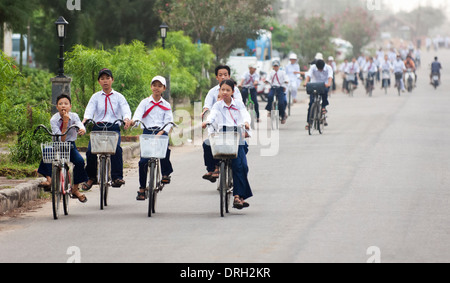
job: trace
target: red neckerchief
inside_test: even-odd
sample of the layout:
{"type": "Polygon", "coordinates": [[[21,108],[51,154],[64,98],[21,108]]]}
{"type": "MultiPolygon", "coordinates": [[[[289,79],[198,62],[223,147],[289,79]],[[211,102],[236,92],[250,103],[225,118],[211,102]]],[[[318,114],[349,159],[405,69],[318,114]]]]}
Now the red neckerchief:
{"type": "Polygon", "coordinates": [[[236,125],[237,125],[237,121],[236,120],[233,116],[231,112],[231,110],[239,111],[238,109],[233,106],[233,104],[232,104],[229,106],[228,107],[225,103],[225,108],[227,108],[229,112],[231,117],[233,120],[235,124],[236,125]]]}
{"type": "Polygon", "coordinates": [[[107,94],[103,93],[104,96],[105,94],[105,113],[103,118],[102,118],[103,120],[106,116],[108,107],[108,100],[109,102],[109,103],[113,112],[114,116],[116,116],[116,115],[113,108],[111,101],[110,96],[114,94],[113,93],[107,94]]]}
{"type": "Polygon", "coordinates": [[[281,84],[279,80],[279,78],[277,73],[276,71],[275,75],[272,80],[272,85],[273,85],[275,77],[276,77],[279,84],[281,87],[281,84]]]}
{"type": "Polygon", "coordinates": [[[163,101],[161,100],[160,102],[156,103],[153,101],[150,102],[154,105],[152,107],[147,110],[143,116],[143,118],[146,118],[153,109],[157,106],[166,111],[169,111],[170,109],[162,105],[161,105],[163,101]]]}

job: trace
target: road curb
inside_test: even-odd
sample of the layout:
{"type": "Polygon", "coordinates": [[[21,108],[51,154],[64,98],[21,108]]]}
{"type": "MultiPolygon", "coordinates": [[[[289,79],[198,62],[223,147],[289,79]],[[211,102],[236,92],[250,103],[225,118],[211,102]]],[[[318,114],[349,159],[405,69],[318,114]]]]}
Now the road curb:
{"type": "MultiPolygon", "coordinates": [[[[42,189],[38,187],[41,181],[42,180],[37,179],[28,182],[17,185],[15,188],[7,189],[0,190],[0,215],[12,210],[18,208],[22,206],[27,202],[32,201],[38,199],[42,191],[42,189]]],[[[140,147],[139,142],[135,144],[129,145],[123,147],[123,159],[125,160],[132,159],[140,155],[140,147]]]]}

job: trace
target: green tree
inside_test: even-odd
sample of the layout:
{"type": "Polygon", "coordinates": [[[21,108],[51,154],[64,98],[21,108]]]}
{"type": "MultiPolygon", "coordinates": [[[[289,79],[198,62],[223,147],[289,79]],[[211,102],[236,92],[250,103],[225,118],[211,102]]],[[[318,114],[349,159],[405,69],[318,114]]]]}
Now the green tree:
{"type": "Polygon", "coordinates": [[[297,27],[292,30],[289,39],[289,43],[294,52],[301,55],[300,64],[304,66],[313,60],[316,53],[320,52],[325,56],[334,56],[335,54],[334,48],[330,40],[333,32],[333,25],[325,20],[322,16],[314,16],[309,18],[303,17],[299,19],[297,27]]]}
{"type": "Polygon", "coordinates": [[[251,1],[237,0],[188,0],[184,1],[172,0],[157,0],[155,7],[156,11],[161,17],[172,29],[179,30],[183,30],[187,35],[200,42],[210,44],[218,60],[227,58],[233,49],[238,48],[245,48],[247,38],[257,39],[257,31],[266,27],[269,20],[273,14],[273,10],[271,6],[272,1],[268,0],[251,1]]]}
{"type": "Polygon", "coordinates": [[[352,43],[354,55],[359,55],[363,47],[371,42],[375,39],[378,34],[378,25],[375,20],[372,13],[368,13],[367,10],[360,7],[355,7],[346,9],[342,14],[338,15],[330,21],[335,25],[334,33],[340,37],[352,43]]]}

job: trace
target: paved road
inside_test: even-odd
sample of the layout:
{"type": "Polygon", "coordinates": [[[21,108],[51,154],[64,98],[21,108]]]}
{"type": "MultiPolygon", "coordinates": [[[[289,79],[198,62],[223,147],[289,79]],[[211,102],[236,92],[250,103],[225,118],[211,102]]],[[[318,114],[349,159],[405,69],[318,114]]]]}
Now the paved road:
{"type": "MultiPolygon", "coordinates": [[[[295,262],[364,262],[371,260],[386,262],[450,262],[450,190],[450,133],[448,129],[450,96],[443,86],[434,91],[426,79],[428,72],[423,66],[417,89],[411,94],[396,95],[393,89],[387,96],[378,89],[372,98],[368,98],[360,88],[353,99],[339,93],[331,96],[329,119],[330,124],[324,136],[308,136],[304,129],[307,105],[298,103],[293,109],[293,115],[279,133],[279,145],[275,136],[270,148],[263,130],[249,152],[250,180],[255,196],[249,200],[251,208],[233,212],[225,218],[219,217],[219,198],[214,186],[200,179],[204,171],[201,147],[188,146],[174,149],[172,158],[175,169],[173,183],[160,195],[157,214],[149,220],[146,215],[147,203],[136,202],[137,174],[133,168],[129,168],[126,188],[111,192],[110,206],[104,211],[99,210],[97,188],[87,194],[89,201],[85,206],[72,201],[71,215],[58,221],[52,220],[50,205],[17,219],[0,219],[0,262],[64,262],[77,259],[83,262],[208,262],[290,263],[295,262]]],[[[450,65],[450,52],[442,51],[444,68],[450,65]]],[[[424,54],[423,62],[431,62],[431,54],[424,54]]],[[[443,77],[445,82],[450,74],[445,70],[443,77]]]]}

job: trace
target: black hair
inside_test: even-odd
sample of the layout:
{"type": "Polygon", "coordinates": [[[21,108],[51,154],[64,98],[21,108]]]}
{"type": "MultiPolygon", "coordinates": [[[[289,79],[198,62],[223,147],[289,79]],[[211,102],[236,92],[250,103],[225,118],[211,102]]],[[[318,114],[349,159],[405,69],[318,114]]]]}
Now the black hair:
{"type": "Polygon", "coordinates": [[[235,84],[235,82],[233,80],[229,79],[230,80],[225,80],[220,83],[220,87],[221,87],[225,84],[226,84],[231,87],[233,92],[234,92],[235,84]]]}
{"type": "Polygon", "coordinates": [[[231,76],[231,70],[229,66],[225,65],[220,65],[216,67],[215,71],[215,75],[218,76],[218,74],[219,70],[224,69],[226,69],[228,72],[229,76],[231,76]]]}
{"type": "Polygon", "coordinates": [[[57,105],[59,101],[60,100],[64,98],[68,99],[71,105],[71,99],[70,95],[64,93],[62,94],[61,95],[57,97],[56,102],[57,105]]]}
{"type": "Polygon", "coordinates": [[[324,60],[317,60],[316,63],[316,65],[319,70],[323,70],[325,66],[325,64],[324,60]]]}

